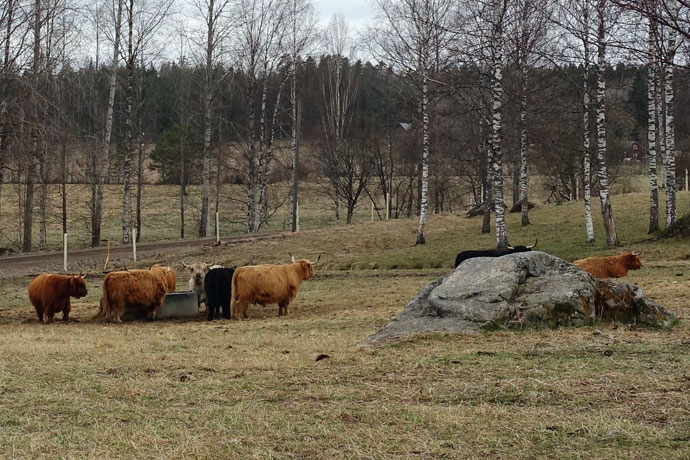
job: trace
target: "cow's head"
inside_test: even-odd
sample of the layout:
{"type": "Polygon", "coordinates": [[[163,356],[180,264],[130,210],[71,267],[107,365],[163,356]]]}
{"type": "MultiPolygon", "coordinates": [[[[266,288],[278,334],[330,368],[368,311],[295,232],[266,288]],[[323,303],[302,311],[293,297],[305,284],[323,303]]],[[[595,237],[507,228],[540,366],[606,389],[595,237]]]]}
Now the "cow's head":
{"type": "Polygon", "coordinates": [[[642,267],[642,264],[639,256],[641,252],[631,251],[632,252],[624,253],[623,255],[625,262],[626,267],[630,270],[636,270],[642,267]]]}
{"type": "Polygon", "coordinates": [[[70,288],[71,292],[70,294],[72,297],[79,298],[83,297],[87,295],[87,287],[84,279],[85,275],[83,273],[73,276],[70,280],[70,288]]]}
{"type": "Polygon", "coordinates": [[[194,282],[199,284],[203,283],[204,278],[206,274],[209,270],[214,264],[213,262],[209,263],[201,262],[195,262],[191,264],[187,264],[183,261],[181,261],[183,266],[189,270],[191,274],[191,278],[194,282]]]}
{"type": "Polygon", "coordinates": [[[506,248],[514,252],[522,252],[531,251],[537,244],[538,243],[538,239],[536,239],[534,244],[530,246],[519,245],[517,246],[507,246],[506,248]]]}
{"type": "Polygon", "coordinates": [[[291,259],[293,263],[299,265],[303,273],[303,279],[307,280],[311,279],[314,275],[314,266],[319,262],[321,255],[318,256],[316,261],[312,262],[307,259],[303,259],[295,260],[294,256],[289,253],[291,259]]]}

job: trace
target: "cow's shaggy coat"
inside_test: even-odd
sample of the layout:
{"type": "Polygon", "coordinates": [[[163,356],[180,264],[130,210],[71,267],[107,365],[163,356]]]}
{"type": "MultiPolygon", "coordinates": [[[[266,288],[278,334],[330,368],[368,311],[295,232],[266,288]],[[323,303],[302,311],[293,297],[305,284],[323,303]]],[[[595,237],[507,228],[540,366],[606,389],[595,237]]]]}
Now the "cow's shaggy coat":
{"type": "Polygon", "coordinates": [[[597,278],[618,278],[626,276],[628,270],[636,270],[642,267],[638,252],[629,252],[614,256],[589,257],[584,259],[577,260],[572,263],[578,267],[588,272],[597,278]]]}
{"type": "Polygon", "coordinates": [[[311,279],[314,275],[313,263],[306,259],[299,259],[291,264],[275,265],[264,265],[240,267],[235,270],[232,280],[232,291],[231,314],[233,319],[248,318],[246,313],[249,303],[259,303],[264,305],[273,303],[277,303],[279,307],[279,316],[288,315],[290,302],[295,298],[300,285],[303,281],[311,279]]]}
{"type": "Polygon", "coordinates": [[[209,270],[204,279],[204,285],[207,301],[207,319],[210,321],[218,317],[221,309],[223,315],[226,319],[230,319],[231,287],[234,269],[230,268],[214,268],[209,270]]]}
{"type": "Polygon", "coordinates": [[[40,274],[30,284],[28,288],[28,295],[31,302],[35,307],[39,322],[44,323],[44,314],[47,323],[54,323],[54,315],[62,310],[64,322],[68,322],[71,309],[70,297],[80,298],[87,295],[87,288],[83,275],[40,274]]]}
{"type": "Polygon", "coordinates": [[[157,311],[161,308],[166,293],[176,291],[176,274],[170,267],[153,266],[148,270],[136,270],[112,272],[106,275],[103,281],[103,287],[100,310],[97,316],[105,316],[108,320],[120,323],[122,312],[126,309],[145,310],[149,319],[155,319],[157,311]]]}

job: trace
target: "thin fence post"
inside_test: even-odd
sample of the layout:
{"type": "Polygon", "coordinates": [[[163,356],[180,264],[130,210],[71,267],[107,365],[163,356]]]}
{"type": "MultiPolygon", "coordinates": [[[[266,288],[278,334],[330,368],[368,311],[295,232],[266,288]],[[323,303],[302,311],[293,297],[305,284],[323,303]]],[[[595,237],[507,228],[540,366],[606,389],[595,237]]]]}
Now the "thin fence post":
{"type": "Polygon", "coordinates": [[[386,196],[386,220],[389,220],[390,212],[390,194],[389,192],[386,196]]]}
{"type": "Polygon", "coordinates": [[[136,238],[137,230],[138,229],[134,228],[132,230],[132,234],[133,254],[133,259],[135,263],[137,261],[136,246],[136,238]]]}
{"type": "Polygon", "coordinates": [[[219,222],[219,214],[220,213],[216,212],[216,243],[220,244],[220,239],[219,222]]]}
{"type": "Polygon", "coordinates": [[[296,230],[294,231],[298,232],[300,228],[299,209],[299,203],[297,200],[295,210],[296,230]]]}
{"type": "Polygon", "coordinates": [[[63,268],[66,273],[67,271],[68,266],[67,259],[67,233],[63,233],[63,268]]]}

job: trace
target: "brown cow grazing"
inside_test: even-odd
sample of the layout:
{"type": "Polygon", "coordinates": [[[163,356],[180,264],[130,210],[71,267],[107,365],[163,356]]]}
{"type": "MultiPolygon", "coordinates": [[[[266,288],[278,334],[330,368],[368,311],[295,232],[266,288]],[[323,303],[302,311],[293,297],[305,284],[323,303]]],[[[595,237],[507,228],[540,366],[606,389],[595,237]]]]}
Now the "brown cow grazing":
{"type": "Polygon", "coordinates": [[[311,279],[314,275],[313,267],[318,261],[320,257],[314,262],[304,259],[295,260],[291,254],[292,264],[247,266],[236,268],[232,278],[231,290],[232,294],[230,307],[232,319],[247,318],[247,310],[249,303],[257,303],[264,304],[277,303],[279,307],[279,316],[289,315],[289,305],[296,295],[300,285],[303,281],[311,279]]]}
{"type": "Polygon", "coordinates": [[[176,284],[176,275],[170,267],[154,266],[147,270],[135,270],[112,272],[106,275],[103,281],[103,290],[99,312],[97,316],[105,316],[107,320],[121,323],[121,313],[126,309],[145,309],[149,319],[154,320],[157,312],[161,308],[166,292],[175,292],[176,284]]]}
{"type": "Polygon", "coordinates": [[[68,322],[71,309],[70,297],[80,298],[87,295],[87,289],[83,274],[77,275],[41,274],[34,279],[30,284],[28,288],[28,295],[37,312],[39,322],[44,323],[44,314],[48,323],[53,323],[55,314],[62,311],[64,321],[68,322]]]}
{"type": "Polygon", "coordinates": [[[628,270],[637,270],[643,266],[639,257],[640,252],[631,251],[616,256],[594,257],[590,257],[574,261],[573,264],[588,272],[597,278],[618,278],[626,276],[628,270]]]}

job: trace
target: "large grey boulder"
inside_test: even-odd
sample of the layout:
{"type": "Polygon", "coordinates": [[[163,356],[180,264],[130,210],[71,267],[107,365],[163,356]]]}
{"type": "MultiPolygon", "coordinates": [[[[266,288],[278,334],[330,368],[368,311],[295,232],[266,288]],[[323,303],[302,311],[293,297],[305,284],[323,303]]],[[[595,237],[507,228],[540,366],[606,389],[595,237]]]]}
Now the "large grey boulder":
{"type": "Polygon", "coordinates": [[[429,332],[441,332],[475,334],[487,329],[507,327],[511,328],[581,326],[600,320],[612,320],[657,326],[670,326],[676,318],[654,301],[643,295],[641,287],[630,283],[596,279],[586,272],[566,261],[543,252],[533,251],[512,254],[496,258],[476,258],[466,260],[452,272],[421,289],[398,316],[391,323],[362,342],[360,346],[375,346],[397,341],[411,335],[429,332]]]}

